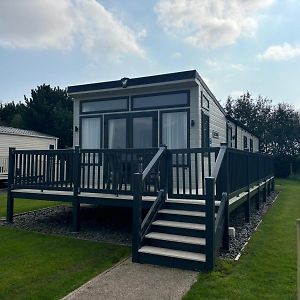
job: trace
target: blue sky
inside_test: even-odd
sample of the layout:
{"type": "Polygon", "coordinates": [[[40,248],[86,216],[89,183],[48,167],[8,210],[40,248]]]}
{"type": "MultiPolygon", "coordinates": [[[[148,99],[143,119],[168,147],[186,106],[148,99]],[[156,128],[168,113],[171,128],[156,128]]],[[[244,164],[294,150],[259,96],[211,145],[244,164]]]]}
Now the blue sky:
{"type": "Polygon", "coordinates": [[[248,89],[255,96],[260,95],[273,99],[275,104],[283,100],[300,108],[300,35],[300,1],[294,0],[131,0],[54,0],[5,0],[0,2],[0,102],[23,101],[23,95],[29,96],[32,88],[44,83],[63,88],[70,85],[119,79],[123,77],[135,77],[193,69],[197,69],[217,98],[224,104],[228,95],[237,96],[248,89]]]}

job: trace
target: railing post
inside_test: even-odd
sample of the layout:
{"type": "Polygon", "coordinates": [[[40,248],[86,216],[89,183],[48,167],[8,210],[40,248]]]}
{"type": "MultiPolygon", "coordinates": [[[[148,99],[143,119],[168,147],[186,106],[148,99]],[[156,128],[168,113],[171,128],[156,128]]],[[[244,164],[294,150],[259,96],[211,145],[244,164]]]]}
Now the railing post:
{"type": "Polygon", "coordinates": [[[250,210],[251,212],[250,205],[251,205],[250,198],[250,165],[249,161],[250,159],[250,155],[251,154],[247,153],[247,194],[247,201],[245,203],[245,220],[247,223],[250,222],[250,210]]]}
{"type": "Polygon", "coordinates": [[[14,202],[14,198],[11,191],[13,189],[14,179],[14,169],[15,157],[15,148],[10,147],[9,150],[9,156],[8,175],[8,180],[7,199],[7,214],[6,218],[7,222],[11,223],[13,222],[14,202]]]}
{"type": "Polygon", "coordinates": [[[168,159],[167,146],[165,145],[160,146],[165,148],[164,155],[162,159],[159,168],[160,166],[160,190],[164,190],[164,199],[166,199],[168,192],[168,159]]]}
{"type": "Polygon", "coordinates": [[[80,149],[77,145],[75,148],[73,152],[73,204],[73,231],[77,233],[80,229],[80,203],[78,195],[79,193],[79,182],[80,178],[79,174],[80,170],[80,149]]]}
{"type": "Polygon", "coordinates": [[[139,255],[138,251],[141,245],[140,246],[141,240],[141,233],[142,211],[142,194],[143,188],[142,177],[142,173],[134,173],[132,183],[133,198],[132,231],[132,261],[134,262],[138,262],[139,260],[139,255]]]}
{"type": "Polygon", "coordinates": [[[210,270],[214,269],[215,263],[215,178],[213,177],[205,177],[206,195],[205,199],[206,203],[206,248],[207,246],[206,259],[207,269],[210,270]]]}
{"type": "Polygon", "coordinates": [[[261,174],[260,169],[260,155],[258,155],[258,163],[257,167],[258,177],[258,189],[256,198],[255,202],[255,206],[257,210],[259,210],[260,202],[260,195],[261,197],[260,193],[261,195],[260,190],[260,175],[261,177],[260,172],[261,174]]]}

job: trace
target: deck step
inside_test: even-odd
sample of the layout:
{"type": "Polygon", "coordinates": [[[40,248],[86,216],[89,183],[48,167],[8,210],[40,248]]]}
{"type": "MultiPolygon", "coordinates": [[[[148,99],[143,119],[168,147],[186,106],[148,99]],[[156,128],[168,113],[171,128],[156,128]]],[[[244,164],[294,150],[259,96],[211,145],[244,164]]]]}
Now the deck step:
{"type": "Polygon", "coordinates": [[[184,210],[166,209],[162,209],[158,211],[158,213],[167,214],[182,215],[187,216],[204,217],[205,217],[205,212],[199,211],[188,211],[184,210]]]}
{"type": "MultiPolygon", "coordinates": [[[[202,200],[198,199],[200,200],[188,199],[178,199],[170,198],[172,199],[168,199],[167,198],[166,203],[171,203],[188,204],[201,205],[205,205],[205,200],[202,200]]],[[[215,201],[215,206],[219,206],[221,202],[222,201],[216,200],[215,201]]]]}
{"type": "Polygon", "coordinates": [[[205,254],[191,252],[185,251],[176,250],[164,248],[155,247],[151,246],[143,246],[140,250],[139,248],[139,253],[141,253],[155,255],[167,257],[171,257],[179,259],[195,261],[200,262],[205,262],[206,258],[205,254]]]}
{"type": "Polygon", "coordinates": [[[161,220],[157,220],[153,222],[152,225],[170,227],[172,227],[186,229],[198,230],[202,230],[202,231],[206,229],[206,226],[203,224],[190,223],[182,222],[171,221],[161,220]]]}
{"type": "Polygon", "coordinates": [[[163,233],[157,232],[149,232],[145,237],[149,239],[153,239],[160,240],[175,242],[182,243],[200,245],[206,245],[206,240],[205,238],[201,238],[186,236],[170,234],[163,233]]]}

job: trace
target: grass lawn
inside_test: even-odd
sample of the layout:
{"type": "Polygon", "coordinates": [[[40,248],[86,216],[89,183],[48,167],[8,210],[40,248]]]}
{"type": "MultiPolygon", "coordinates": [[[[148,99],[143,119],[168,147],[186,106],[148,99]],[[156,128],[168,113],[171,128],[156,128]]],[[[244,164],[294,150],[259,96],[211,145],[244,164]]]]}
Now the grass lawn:
{"type": "Polygon", "coordinates": [[[0,299],[59,299],[90,279],[130,254],[130,248],[128,247],[109,244],[103,244],[90,241],[85,241],[72,238],[50,236],[3,227],[0,227],[0,239],[1,243],[0,252],[0,299]]]}
{"type": "MultiPolygon", "coordinates": [[[[14,206],[14,213],[19,213],[33,210],[61,204],[61,202],[49,201],[36,200],[22,199],[15,199],[14,206]]],[[[7,195],[5,194],[1,194],[0,197],[0,217],[2,217],[6,216],[6,205],[7,195]]]]}
{"type": "Polygon", "coordinates": [[[276,188],[280,191],[279,197],[265,217],[257,232],[253,236],[246,248],[246,250],[238,262],[218,261],[216,271],[205,274],[200,274],[198,280],[184,298],[185,300],[198,299],[273,299],[296,299],[296,259],[296,219],[300,217],[300,180],[277,180],[275,183],[281,185],[276,188]]]}

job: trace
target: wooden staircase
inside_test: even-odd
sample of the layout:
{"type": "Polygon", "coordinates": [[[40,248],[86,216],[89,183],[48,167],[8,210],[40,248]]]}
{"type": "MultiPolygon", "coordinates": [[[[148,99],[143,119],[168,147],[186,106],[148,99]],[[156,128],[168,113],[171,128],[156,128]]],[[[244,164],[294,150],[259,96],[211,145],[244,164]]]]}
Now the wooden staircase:
{"type": "MultiPolygon", "coordinates": [[[[207,245],[206,217],[205,208],[205,200],[179,199],[168,199],[158,211],[156,217],[151,224],[149,231],[145,236],[143,243],[138,251],[139,253],[139,262],[144,263],[148,263],[194,270],[203,270],[207,269],[207,256],[208,252],[207,245]]],[[[221,201],[215,201],[216,211],[221,201]]]]}

